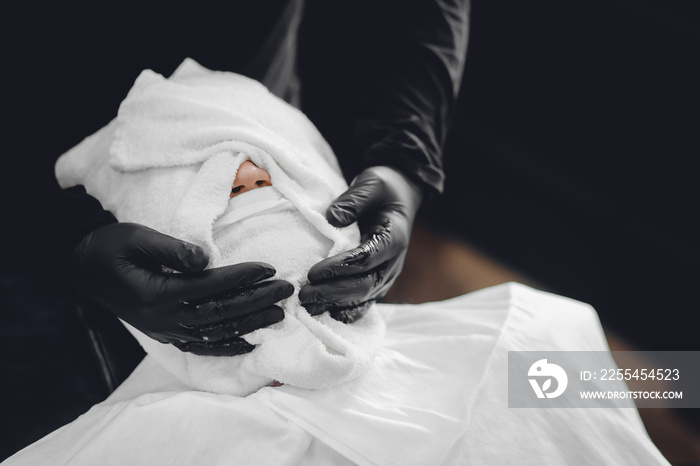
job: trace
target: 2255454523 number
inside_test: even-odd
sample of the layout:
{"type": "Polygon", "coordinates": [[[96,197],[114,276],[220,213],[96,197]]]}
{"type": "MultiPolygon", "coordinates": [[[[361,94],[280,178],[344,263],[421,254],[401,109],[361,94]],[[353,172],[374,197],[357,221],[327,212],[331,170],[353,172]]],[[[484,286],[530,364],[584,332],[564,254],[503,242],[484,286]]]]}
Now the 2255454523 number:
{"type": "Polygon", "coordinates": [[[629,369],[602,369],[600,380],[623,380],[627,381],[632,380],[661,380],[674,381],[679,380],[679,369],[649,369],[645,368],[632,370],[628,368],[629,369]]]}

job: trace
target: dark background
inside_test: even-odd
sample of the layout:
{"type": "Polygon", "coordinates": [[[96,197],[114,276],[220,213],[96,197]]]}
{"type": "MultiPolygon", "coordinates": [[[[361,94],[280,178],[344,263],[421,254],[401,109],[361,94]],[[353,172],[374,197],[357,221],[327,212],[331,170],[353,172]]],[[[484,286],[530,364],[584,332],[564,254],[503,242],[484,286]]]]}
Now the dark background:
{"type": "Polygon", "coordinates": [[[430,218],[437,222],[445,218],[449,228],[558,293],[594,304],[606,328],[612,329],[639,348],[649,350],[700,350],[696,321],[700,307],[695,296],[700,276],[700,198],[698,194],[700,163],[700,2],[606,0],[602,1],[479,2],[474,6],[473,37],[459,110],[447,151],[447,173],[461,173],[463,177],[452,177],[444,194],[461,208],[458,215],[451,214],[447,203],[436,203],[430,218]]]}
{"type": "MultiPolygon", "coordinates": [[[[469,51],[459,104],[445,151],[446,186],[444,195],[425,209],[421,221],[431,229],[465,240],[548,289],[595,305],[606,327],[644,350],[698,350],[698,333],[693,323],[700,308],[695,297],[700,277],[700,197],[697,189],[700,170],[700,2],[641,0],[559,1],[553,0],[531,1],[473,1],[469,51]]],[[[355,171],[344,154],[352,125],[339,110],[354,105],[349,98],[343,99],[344,71],[342,64],[331,67],[313,66],[338,46],[352,48],[352,35],[339,33],[336,25],[322,24],[313,30],[316,38],[313,59],[307,53],[304,108],[334,146],[349,173],[355,171]]]]}
{"type": "MultiPolygon", "coordinates": [[[[700,1],[635,0],[539,1],[497,0],[473,2],[469,52],[460,101],[446,149],[446,194],[422,213],[421,221],[429,227],[471,243],[550,290],[594,304],[605,325],[644,350],[698,350],[696,294],[700,259],[697,182],[700,166],[700,1]]],[[[74,17],[63,9],[32,11],[7,15],[4,36],[6,109],[11,118],[8,157],[30,165],[48,156],[56,157],[108,122],[140,71],[149,67],[167,76],[188,55],[210,68],[242,71],[231,66],[248,53],[245,35],[266,33],[265,22],[246,21],[248,29],[240,31],[229,16],[198,10],[179,17],[141,12],[82,12],[74,17]],[[139,38],[139,49],[125,47],[124,34],[139,38]]],[[[70,300],[3,265],[0,285],[5,300],[0,312],[0,401],[0,459],[84,413],[91,403],[69,349],[63,310],[70,300]]],[[[303,30],[301,59],[305,109],[341,155],[350,146],[351,124],[344,120],[343,108],[351,108],[343,65],[327,58],[352,45],[353,25],[341,25],[329,2],[313,4],[303,30]]],[[[2,202],[15,202],[27,187],[21,178],[4,182],[11,189],[2,202]]]]}

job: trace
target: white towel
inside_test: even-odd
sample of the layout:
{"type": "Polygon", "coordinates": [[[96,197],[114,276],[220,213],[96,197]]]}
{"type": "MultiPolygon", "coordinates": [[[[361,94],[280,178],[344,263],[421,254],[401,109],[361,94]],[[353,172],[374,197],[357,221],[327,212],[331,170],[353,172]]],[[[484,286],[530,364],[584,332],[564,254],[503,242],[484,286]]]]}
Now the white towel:
{"type": "Polygon", "coordinates": [[[269,262],[278,270],[277,277],[294,283],[296,294],[282,302],[286,318],[281,322],[243,337],[257,347],[250,354],[233,357],[204,357],[181,352],[176,347],[155,341],[126,325],[149,354],[182,382],[196,389],[242,396],[249,394],[274,380],[302,388],[319,389],[337,385],[355,378],[369,367],[385,330],[383,321],[372,307],[360,321],[347,325],[324,315],[312,318],[299,304],[297,294],[311,266],[324,258],[359,244],[359,231],[355,225],[338,230],[326,221],[323,213],[330,202],[347,188],[332,151],[318,131],[302,113],[269,93],[261,84],[234,73],[210,71],[187,58],[169,79],[149,70],[142,72],[119,109],[117,119],[62,156],[56,164],[56,175],[62,187],[81,184],[121,221],[137,222],[206,248],[213,258],[211,267],[253,260],[269,262]],[[253,190],[228,199],[239,164],[248,159],[269,172],[273,186],[253,190]]]}

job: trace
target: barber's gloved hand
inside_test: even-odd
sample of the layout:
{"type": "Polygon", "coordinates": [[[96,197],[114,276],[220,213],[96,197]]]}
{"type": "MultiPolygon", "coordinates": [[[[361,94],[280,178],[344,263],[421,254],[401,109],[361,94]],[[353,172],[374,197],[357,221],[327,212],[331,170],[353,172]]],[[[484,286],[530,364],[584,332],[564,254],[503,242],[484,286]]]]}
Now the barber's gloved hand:
{"type": "Polygon", "coordinates": [[[313,266],[308,273],[309,283],[302,288],[299,295],[302,304],[313,316],[328,311],[333,318],[347,323],[352,322],[362,317],[371,303],[385,296],[402,269],[409,242],[414,219],[423,197],[420,188],[396,169],[385,166],[375,166],[364,170],[353,181],[349,189],[335,200],[326,211],[326,219],[337,228],[347,226],[358,220],[363,239],[359,247],[324,260],[313,266]]]}
{"type": "Polygon", "coordinates": [[[277,271],[266,263],[250,262],[204,271],[209,259],[202,248],[160,233],[142,225],[131,223],[116,223],[97,228],[83,238],[77,247],[71,265],[72,280],[78,290],[142,332],[163,343],[172,343],[180,349],[201,355],[236,355],[250,352],[254,347],[239,336],[280,321],[285,317],[282,308],[273,304],[292,295],[294,287],[286,281],[276,280],[258,283],[273,276],[277,271]]]}

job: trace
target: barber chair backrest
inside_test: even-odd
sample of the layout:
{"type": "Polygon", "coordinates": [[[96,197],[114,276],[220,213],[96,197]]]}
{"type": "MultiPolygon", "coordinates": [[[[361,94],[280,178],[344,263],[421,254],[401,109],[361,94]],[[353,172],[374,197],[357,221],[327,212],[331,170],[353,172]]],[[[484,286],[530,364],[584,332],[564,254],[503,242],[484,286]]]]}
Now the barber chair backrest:
{"type": "Polygon", "coordinates": [[[128,377],[145,356],[145,352],[134,338],[111,312],[92,302],[82,300],[67,308],[68,331],[72,355],[78,363],[80,372],[92,401],[96,403],[104,400],[128,377]]]}

